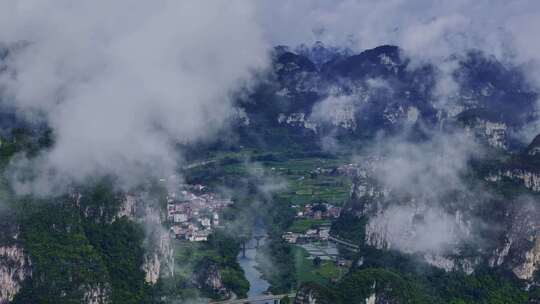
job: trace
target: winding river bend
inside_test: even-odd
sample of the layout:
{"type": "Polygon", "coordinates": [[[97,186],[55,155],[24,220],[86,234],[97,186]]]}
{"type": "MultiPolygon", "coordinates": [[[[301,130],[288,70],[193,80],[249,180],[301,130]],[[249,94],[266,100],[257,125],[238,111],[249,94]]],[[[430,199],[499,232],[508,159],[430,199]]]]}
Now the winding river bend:
{"type": "MultiPolygon", "coordinates": [[[[248,297],[252,297],[264,294],[270,285],[267,281],[262,278],[262,274],[257,268],[258,264],[256,260],[257,250],[257,238],[264,237],[267,235],[266,230],[262,224],[258,222],[253,229],[252,237],[246,244],[245,256],[244,258],[242,250],[237,257],[237,260],[244,271],[246,278],[250,284],[250,288],[248,292],[248,297]]],[[[259,245],[263,245],[265,241],[264,238],[259,240],[259,245]]]]}

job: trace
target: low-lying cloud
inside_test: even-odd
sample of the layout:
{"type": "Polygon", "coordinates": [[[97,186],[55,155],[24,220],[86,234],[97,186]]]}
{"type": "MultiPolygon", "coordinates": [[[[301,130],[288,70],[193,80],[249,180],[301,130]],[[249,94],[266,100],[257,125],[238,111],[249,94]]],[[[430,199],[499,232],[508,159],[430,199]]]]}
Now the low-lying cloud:
{"type": "Polygon", "coordinates": [[[404,48],[407,52],[427,58],[432,57],[444,57],[474,48],[484,50],[491,54],[501,57],[517,52],[523,59],[538,58],[538,45],[535,38],[540,6],[535,0],[514,1],[492,0],[460,0],[456,1],[402,0],[381,1],[371,0],[301,0],[293,2],[285,1],[264,1],[259,5],[258,9],[265,33],[273,41],[290,45],[313,42],[320,40],[333,45],[346,46],[358,51],[384,44],[395,44],[404,48]]]}
{"type": "MultiPolygon", "coordinates": [[[[447,61],[450,56],[477,48],[502,61],[523,64],[531,82],[540,87],[538,64],[540,45],[535,37],[540,7],[536,1],[468,0],[437,2],[425,0],[406,0],[378,1],[370,0],[262,1],[253,3],[242,1],[178,1],[161,0],[145,3],[130,0],[81,2],[20,0],[3,2],[0,17],[0,41],[13,47],[3,66],[0,81],[4,105],[15,107],[19,114],[29,119],[46,121],[54,131],[56,143],[50,151],[33,160],[20,157],[14,167],[30,167],[41,180],[23,186],[23,190],[45,192],[68,180],[80,181],[89,176],[104,174],[118,175],[125,184],[131,184],[146,175],[166,176],[177,164],[178,156],[173,144],[193,142],[214,135],[234,112],[230,96],[234,89],[249,82],[252,70],[266,66],[269,47],[278,44],[298,45],[319,40],[358,51],[384,44],[398,44],[414,62],[436,61],[442,69],[435,98],[443,105],[458,89],[450,76],[455,69],[455,61],[447,61]]],[[[350,112],[339,110],[349,103],[338,96],[328,101],[330,106],[337,102],[337,109],[319,118],[333,121],[350,112]]],[[[319,110],[326,112],[322,104],[319,110]]]]}
{"type": "Polygon", "coordinates": [[[481,156],[482,150],[472,137],[466,134],[458,133],[445,134],[436,132],[429,141],[412,143],[399,137],[385,141],[381,140],[372,153],[380,158],[374,165],[371,175],[385,195],[376,212],[369,218],[366,228],[366,241],[375,247],[396,249],[408,253],[428,253],[443,254],[454,251],[461,243],[473,240],[472,221],[477,221],[463,212],[474,205],[473,201],[460,201],[467,197],[478,197],[471,194],[476,190],[473,185],[468,184],[465,177],[469,167],[470,159],[481,156]]]}
{"type": "Polygon", "coordinates": [[[20,156],[14,167],[31,167],[37,178],[32,184],[23,184],[24,191],[47,192],[68,180],[80,181],[89,176],[108,174],[119,177],[128,186],[146,175],[162,176],[174,170],[179,156],[172,146],[177,143],[187,143],[207,138],[216,132],[233,112],[231,97],[234,89],[247,84],[253,70],[265,67],[268,47],[256,23],[252,5],[242,1],[173,1],[161,0],[149,2],[131,1],[98,1],[74,3],[70,1],[23,1],[2,1],[0,16],[0,40],[9,45],[23,45],[11,51],[6,59],[7,68],[0,76],[0,87],[3,93],[3,102],[16,108],[19,114],[33,120],[45,120],[54,132],[55,146],[33,161],[20,156]]]}
{"type": "Polygon", "coordinates": [[[374,217],[370,218],[366,228],[367,234],[367,242],[373,245],[398,250],[407,253],[431,253],[440,254],[449,252],[462,242],[470,240],[470,227],[465,223],[460,221],[459,217],[453,216],[449,214],[441,208],[437,206],[415,206],[405,205],[401,206],[393,205],[381,213],[374,217]],[[383,244],[378,243],[378,239],[384,240],[383,244]]]}
{"type": "Polygon", "coordinates": [[[464,190],[468,187],[463,181],[463,177],[467,172],[470,160],[483,154],[481,146],[477,144],[472,136],[465,133],[458,132],[449,134],[441,132],[435,132],[427,142],[411,142],[399,137],[386,140],[382,139],[375,149],[377,153],[383,156],[383,161],[377,166],[376,175],[377,180],[384,186],[399,192],[435,198],[441,197],[452,191],[464,190]]]}

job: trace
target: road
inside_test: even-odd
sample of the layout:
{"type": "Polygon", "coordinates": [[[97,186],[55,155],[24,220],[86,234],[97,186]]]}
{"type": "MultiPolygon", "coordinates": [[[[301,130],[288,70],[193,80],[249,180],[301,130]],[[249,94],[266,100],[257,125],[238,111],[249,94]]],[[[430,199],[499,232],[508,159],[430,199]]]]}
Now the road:
{"type": "Polygon", "coordinates": [[[223,301],[209,302],[211,304],[237,304],[252,303],[256,303],[268,301],[267,303],[270,304],[274,304],[274,300],[279,300],[287,295],[290,299],[294,299],[295,295],[294,293],[290,294],[270,295],[262,295],[254,297],[242,299],[232,299],[223,301]]]}
{"type": "Polygon", "coordinates": [[[197,162],[187,165],[183,166],[183,169],[186,170],[195,168],[200,166],[204,166],[209,164],[214,163],[217,161],[215,160],[208,160],[206,161],[197,162]]]}

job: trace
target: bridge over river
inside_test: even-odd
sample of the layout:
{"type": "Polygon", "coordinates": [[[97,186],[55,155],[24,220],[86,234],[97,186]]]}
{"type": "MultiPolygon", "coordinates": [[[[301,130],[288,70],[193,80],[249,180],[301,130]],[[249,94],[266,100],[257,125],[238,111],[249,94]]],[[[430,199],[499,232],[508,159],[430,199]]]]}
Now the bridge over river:
{"type": "Polygon", "coordinates": [[[294,293],[290,294],[270,295],[260,295],[248,298],[242,299],[234,299],[221,301],[209,302],[211,304],[244,304],[248,303],[253,304],[279,304],[281,299],[287,296],[292,300],[294,299],[295,295],[294,293]]]}
{"type": "Polygon", "coordinates": [[[345,249],[347,249],[354,252],[358,252],[360,248],[359,246],[350,242],[339,238],[334,236],[330,235],[328,239],[336,243],[343,245],[345,249]]]}

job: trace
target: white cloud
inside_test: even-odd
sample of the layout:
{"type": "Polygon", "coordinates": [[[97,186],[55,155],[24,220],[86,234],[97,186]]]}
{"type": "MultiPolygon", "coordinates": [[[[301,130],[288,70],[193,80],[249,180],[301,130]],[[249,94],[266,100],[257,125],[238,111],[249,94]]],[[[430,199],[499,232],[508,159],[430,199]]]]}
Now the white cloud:
{"type": "Polygon", "coordinates": [[[372,153],[381,157],[374,167],[373,176],[387,195],[384,202],[378,205],[380,209],[369,219],[366,229],[366,241],[370,244],[381,247],[387,247],[409,253],[450,253],[463,243],[474,240],[471,223],[480,221],[464,211],[477,203],[468,199],[475,197],[479,201],[488,194],[478,190],[466,178],[469,162],[472,158],[479,157],[483,152],[479,145],[475,143],[472,137],[461,133],[449,134],[434,131],[431,140],[419,143],[412,143],[401,137],[380,140],[372,153]]]}
{"type": "MultiPolygon", "coordinates": [[[[228,94],[244,80],[249,78],[251,69],[265,66],[268,47],[279,43],[294,45],[322,40],[330,44],[350,47],[357,51],[387,43],[400,45],[411,58],[441,62],[441,58],[473,48],[478,48],[501,59],[527,63],[533,83],[540,85],[540,71],[537,67],[540,46],[536,39],[540,6],[537,1],[469,0],[443,1],[417,0],[370,0],[224,1],[183,1],[161,0],[146,2],[126,0],[114,1],[22,0],[16,1],[0,0],[0,42],[24,41],[29,43],[9,58],[9,70],[0,77],[0,85],[10,100],[24,116],[44,117],[55,131],[58,144],[38,162],[41,170],[80,180],[87,176],[105,172],[127,177],[136,177],[150,173],[161,174],[176,165],[177,156],[170,146],[175,142],[189,142],[210,136],[218,130],[231,112],[231,104],[228,94]]],[[[437,88],[440,99],[456,91],[455,84],[443,76],[437,88]]],[[[453,70],[451,62],[443,72],[449,76],[453,70]]]]}
{"type": "Polygon", "coordinates": [[[439,198],[452,191],[468,189],[463,181],[463,175],[467,173],[468,164],[471,159],[482,155],[483,151],[481,146],[477,144],[471,136],[459,133],[453,134],[448,134],[440,132],[433,132],[432,139],[426,142],[410,142],[402,138],[384,139],[379,141],[377,154],[384,156],[383,160],[377,167],[376,178],[386,187],[404,193],[423,196],[431,198],[439,198]]]}
{"type": "MultiPolygon", "coordinates": [[[[507,50],[510,34],[522,37],[536,34],[533,26],[540,9],[540,4],[533,0],[512,1],[494,0],[466,0],[444,1],[416,0],[391,0],[387,1],[367,0],[315,0],[281,1],[264,1],[259,6],[259,13],[267,36],[275,43],[293,44],[313,42],[319,40],[332,44],[342,46],[347,45],[358,51],[384,44],[396,44],[415,55],[438,55],[453,53],[472,48],[482,49],[498,56],[503,56],[507,50]],[[520,23],[528,24],[523,31],[516,33],[510,30],[520,23]]],[[[525,38],[526,44],[531,43],[525,38]]]]}
{"type": "Polygon", "coordinates": [[[150,174],[160,175],[174,169],[177,157],[171,147],[174,142],[189,142],[210,136],[219,128],[231,113],[230,92],[250,78],[252,69],[264,67],[266,59],[267,46],[256,23],[252,6],[242,1],[174,1],[162,0],[147,2],[125,0],[119,1],[38,1],[23,0],[19,1],[2,1],[0,16],[0,41],[11,43],[24,41],[29,44],[10,55],[8,61],[9,73],[2,73],[0,84],[10,100],[21,113],[43,115],[55,132],[56,143],[53,149],[41,157],[37,164],[48,184],[58,177],[80,180],[89,176],[106,173],[121,176],[126,183],[150,174]]]}

